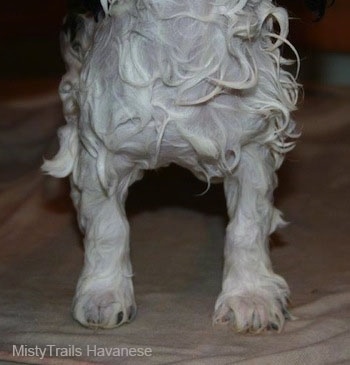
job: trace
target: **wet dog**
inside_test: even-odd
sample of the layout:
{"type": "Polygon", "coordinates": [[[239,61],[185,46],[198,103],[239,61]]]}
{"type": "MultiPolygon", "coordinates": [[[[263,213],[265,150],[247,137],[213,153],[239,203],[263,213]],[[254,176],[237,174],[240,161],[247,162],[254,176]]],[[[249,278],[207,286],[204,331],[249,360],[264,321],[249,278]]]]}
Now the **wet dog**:
{"type": "Polygon", "coordinates": [[[59,88],[67,124],[59,130],[60,150],[52,160],[44,163],[43,170],[56,177],[70,176],[72,199],[77,210],[80,227],[84,234],[85,262],[77,287],[73,308],[74,317],[84,326],[110,328],[133,320],[136,310],[132,280],[133,273],[129,257],[129,228],[124,206],[129,186],[141,177],[144,171],[175,163],[188,169],[200,179],[208,182],[220,180],[224,184],[229,220],[226,234],[222,291],[216,302],[213,323],[231,323],[237,331],[258,332],[268,329],[281,330],[288,315],[287,304],[289,289],[284,279],[273,272],[268,251],[269,235],[283,224],[281,213],[273,206],[273,191],[277,184],[276,171],[280,166],[286,153],[292,149],[298,134],[290,114],[295,108],[298,96],[298,86],[293,75],[286,69],[291,62],[282,56],[280,47],[288,43],[288,16],[285,9],[275,6],[272,0],[101,0],[92,14],[69,17],[62,35],[62,52],[68,69],[59,88]]]}

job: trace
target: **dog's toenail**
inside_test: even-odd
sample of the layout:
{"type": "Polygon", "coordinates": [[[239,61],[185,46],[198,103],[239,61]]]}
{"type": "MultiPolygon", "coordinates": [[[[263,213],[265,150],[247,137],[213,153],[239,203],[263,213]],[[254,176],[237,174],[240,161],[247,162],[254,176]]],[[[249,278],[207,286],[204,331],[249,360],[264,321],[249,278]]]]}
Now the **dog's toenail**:
{"type": "Polygon", "coordinates": [[[123,312],[119,312],[117,318],[117,324],[120,324],[122,321],[124,316],[123,312]]]}
{"type": "Polygon", "coordinates": [[[268,330],[273,330],[278,331],[279,329],[278,325],[277,325],[274,323],[269,323],[267,327],[268,330]]]}
{"type": "Polygon", "coordinates": [[[133,320],[136,314],[136,308],[133,306],[130,307],[128,313],[129,311],[128,319],[129,321],[133,320]]]}

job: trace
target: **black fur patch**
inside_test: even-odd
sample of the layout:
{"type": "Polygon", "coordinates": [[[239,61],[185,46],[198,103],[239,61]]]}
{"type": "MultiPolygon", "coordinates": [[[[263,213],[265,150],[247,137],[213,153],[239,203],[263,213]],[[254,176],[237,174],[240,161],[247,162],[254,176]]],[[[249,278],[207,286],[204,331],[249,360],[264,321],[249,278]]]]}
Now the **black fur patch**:
{"type": "Polygon", "coordinates": [[[71,43],[75,40],[77,33],[84,25],[83,19],[76,13],[69,13],[65,19],[63,26],[63,32],[68,35],[69,35],[69,39],[71,43]]]}
{"type": "Polygon", "coordinates": [[[316,15],[317,20],[318,20],[323,17],[324,14],[327,7],[332,5],[333,4],[335,0],[305,0],[305,3],[308,8],[316,15]]]}
{"type": "Polygon", "coordinates": [[[105,16],[100,0],[67,0],[68,2],[68,9],[70,13],[84,14],[86,15],[93,16],[97,23],[100,18],[105,16]]]}
{"type": "Polygon", "coordinates": [[[82,0],[82,4],[85,9],[93,14],[95,21],[98,21],[99,16],[101,15],[105,16],[100,0],[82,0]]]}

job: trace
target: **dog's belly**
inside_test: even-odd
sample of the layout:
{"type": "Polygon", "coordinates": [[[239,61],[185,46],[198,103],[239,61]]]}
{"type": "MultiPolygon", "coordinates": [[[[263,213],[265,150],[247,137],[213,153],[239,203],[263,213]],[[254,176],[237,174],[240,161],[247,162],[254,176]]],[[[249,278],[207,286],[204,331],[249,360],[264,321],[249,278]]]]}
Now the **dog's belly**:
{"type": "MultiPolygon", "coordinates": [[[[120,147],[115,153],[134,164],[139,165],[141,169],[154,169],[167,166],[173,163],[183,167],[189,170],[198,178],[204,181],[210,180],[214,182],[221,179],[225,173],[220,167],[220,163],[221,157],[216,154],[214,155],[204,154],[194,148],[194,147],[180,132],[175,122],[169,122],[163,132],[158,121],[152,120],[148,124],[142,131],[133,136],[120,147]]],[[[226,156],[227,160],[233,157],[233,153],[230,157],[230,151],[226,151],[226,156]]],[[[203,144],[209,141],[208,136],[203,144]]],[[[197,136],[199,141],[201,136],[197,136]]]]}

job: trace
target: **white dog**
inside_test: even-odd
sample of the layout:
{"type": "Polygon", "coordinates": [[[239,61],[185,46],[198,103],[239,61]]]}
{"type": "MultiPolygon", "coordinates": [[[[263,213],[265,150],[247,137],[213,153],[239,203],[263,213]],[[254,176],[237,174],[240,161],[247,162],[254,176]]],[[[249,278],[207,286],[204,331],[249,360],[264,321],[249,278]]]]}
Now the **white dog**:
{"type": "Polygon", "coordinates": [[[288,12],[267,0],[101,0],[102,11],[96,22],[92,16],[78,16],[62,36],[63,55],[68,69],[59,86],[67,124],[59,130],[60,150],[54,158],[43,165],[43,169],[55,177],[70,176],[73,201],[78,212],[80,226],[85,235],[85,264],[78,283],[73,307],[74,317],[84,326],[110,328],[132,320],[136,311],[132,280],[133,273],[129,257],[129,228],[124,207],[129,185],[142,177],[143,171],[174,163],[189,169],[199,178],[208,182],[219,179],[223,181],[229,216],[225,246],[225,260],[222,289],[215,306],[213,323],[230,323],[237,331],[258,332],[267,329],[281,330],[288,315],[286,308],[289,290],[285,280],[272,271],[268,250],[269,235],[283,223],[280,212],[273,206],[273,191],[277,183],[275,171],[279,168],[286,152],[292,149],[298,134],[290,114],[297,102],[298,86],[294,78],[284,67],[291,63],[280,55],[280,45],[288,43],[288,12]]]}

